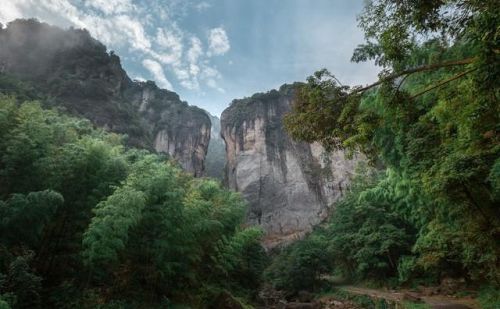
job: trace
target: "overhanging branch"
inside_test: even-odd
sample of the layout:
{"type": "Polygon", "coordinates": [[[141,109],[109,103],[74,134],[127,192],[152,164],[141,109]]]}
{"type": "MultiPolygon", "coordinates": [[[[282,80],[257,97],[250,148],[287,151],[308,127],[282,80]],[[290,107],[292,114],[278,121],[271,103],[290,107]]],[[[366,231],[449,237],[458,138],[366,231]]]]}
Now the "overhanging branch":
{"type": "Polygon", "coordinates": [[[434,85],[423,90],[411,96],[411,99],[413,99],[428,92],[432,90],[440,87],[450,82],[458,79],[476,70],[477,70],[477,68],[473,68],[473,69],[468,70],[458,74],[452,77],[439,82],[438,84],[434,85]]]}
{"type": "Polygon", "coordinates": [[[360,88],[354,90],[351,94],[361,93],[372,88],[382,84],[385,82],[390,81],[402,76],[407,76],[414,73],[434,70],[447,67],[458,66],[470,64],[474,62],[478,58],[474,57],[463,59],[462,60],[452,61],[427,65],[405,70],[400,72],[391,74],[370,85],[360,88]]]}

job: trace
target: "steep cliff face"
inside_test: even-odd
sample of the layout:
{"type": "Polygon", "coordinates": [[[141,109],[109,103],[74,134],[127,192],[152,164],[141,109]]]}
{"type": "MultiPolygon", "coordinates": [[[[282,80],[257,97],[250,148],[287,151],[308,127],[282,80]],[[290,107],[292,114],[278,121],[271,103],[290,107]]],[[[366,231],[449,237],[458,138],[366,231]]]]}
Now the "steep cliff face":
{"type": "Polygon", "coordinates": [[[205,111],[194,106],[189,106],[186,102],[182,102],[177,94],[168,90],[160,89],[152,82],[133,82],[127,90],[126,88],[125,96],[130,100],[140,116],[141,123],[141,127],[145,129],[147,136],[151,137],[151,142],[153,147],[157,152],[166,153],[177,160],[185,170],[192,172],[197,176],[203,175],[205,158],[207,153],[211,134],[211,123],[205,111]]]}
{"type": "Polygon", "coordinates": [[[273,90],[265,94],[257,94],[249,98],[234,101],[222,114],[221,121],[222,136],[226,143],[227,162],[226,177],[229,187],[242,193],[250,204],[247,219],[248,223],[262,226],[267,233],[267,246],[272,246],[298,238],[326,217],[330,206],[341,197],[349,183],[357,161],[347,159],[341,151],[327,153],[320,145],[293,141],[287,134],[282,123],[283,116],[290,111],[295,85],[284,85],[278,91],[273,90]]]}
{"type": "MultiPolygon", "coordinates": [[[[210,120],[204,111],[181,101],[178,95],[174,92],[158,88],[153,82],[139,82],[131,80],[121,66],[120,59],[112,52],[108,54],[104,45],[91,37],[86,30],[65,30],[32,20],[18,20],[8,24],[8,28],[0,29],[0,74],[15,78],[28,83],[33,87],[35,93],[50,105],[65,109],[67,112],[88,118],[97,125],[118,133],[126,134],[130,145],[151,149],[168,154],[175,159],[187,170],[197,175],[202,175],[210,136],[210,120]]],[[[3,90],[8,93],[8,89],[3,90]]]]}

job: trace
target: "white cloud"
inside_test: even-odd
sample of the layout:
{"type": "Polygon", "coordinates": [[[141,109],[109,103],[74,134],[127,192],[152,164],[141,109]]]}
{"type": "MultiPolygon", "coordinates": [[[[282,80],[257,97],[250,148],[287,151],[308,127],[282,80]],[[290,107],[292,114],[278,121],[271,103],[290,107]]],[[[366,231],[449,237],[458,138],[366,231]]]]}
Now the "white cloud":
{"type": "Polygon", "coordinates": [[[196,37],[192,37],[191,40],[191,46],[188,51],[187,54],[187,60],[188,60],[190,64],[196,63],[201,55],[203,54],[202,44],[200,40],[196,37]]]}
{"type": "Polygon", "coordinates": [[[204,66],[203,69],[202,74],[202,78],[220,78],[220,73],[214,68],[208,66],[204,66]]]}
{"type": "Polygon", "coordinates": [[[98,10],[108,15],[129,12],[135,8],[135,7],[130,0],[84,0],[85,6],[93,8],[98,10]]]}
{"type": "Polygon", "coordinates": [[[21,16],[23,16],[22,15],[18,8],[14,3],[10,2],[6,2],[1,4],[0,15],[0,22],[5,23],[21,16]]]}
{"type": "MultiPolygon", "coordinates": [[[[8,0],[2,3],[2,10],[0,10],[0,21],[6,22],[16,18],[31,17],[35,17],[43,21],[60,26],[67,26],[71,25],[81,28],[85,28],[95,37],[107,45],[113,45],[124,46],[130,44],[131,48],[138,50],[146,51],[150,49],[151,45],[144,28],[138,20],[131,16],[125,14],[110,16],[102,16],[90,12],[86,12],[72,4],[70,0],[50,0],[46,1],[28,0],[8,0]]],[[[123,6],[132,5],[127,1],[122,2],[115,0],[111,0],[111,3],[118,2],[123,3],[116,6],[116,12],[123,11],[123,6]]],[[[92,1],[87,4],[93,3],[97,4],[105,1],[92,1]]]]}
{"type": "MultiPolygon", "coordinates": [[[[0,12],[0,22],[6,23],[17,18],[29,18],[33,17],[57,26],[66,27],[70,26],[87,29],[91,35],[105,44],[111,49],[116,50],[118,55],[125,56],[123,49],[132,51],[127,60],[139,62],[156,80],[161,87],[174,88],[165,75],[166,70],[171,72],[177,82],[186,89],[199,91],[201,85],[216,89],[216,81],[222,77],[217,69],[212,65],[210,60],[212,56],[225,54],[230,48],[229,41],[225,31],[222,27],[211,29],[207,38],[202,41],[199,37],[180,28],[177,23],[183,17],[191,10],[203,11],[212,6],[208,1],[197,1],[171,0],[167,2],[160,0],[148,0],[147,6],[141,6],[134,4],[134,0],[0,0],[2,2],[0,12]]],[[[144,75],[140,72],[133,72],[139,75],[144,75]]]]}
{"type": "Polygon", "coordinates": [[[226,53],[230,49],[230,45],[229,40],[225,31],[222,27],[218,27],[210,30],[208,38],[209,42],[209,55],[222,55],[226,53]]]}
{"type": "Polygon", "coordinates": [[[190,78],[189,71],[179,66],[174,66],[173,69],[174,73],[175,73],[177,78],[180,80],[185,80],[190,78]]]}
{"type": "Polygon", "coordinates": [[[145,52],[149,52],[151,48],[151,42],[146,33],[141,23],[137,20],[127,15],[119,15],[106,18],[90,15],[85,15],[78,19],[75,23],[84,28],[88,29],[91,34],[107,45],[120,46],[127,46],[132,49],[145,52]]]}
{"type": "Polygon", "coordinates": [[[125,15],[121,15],[116,17],[114,21],[114,25],[120,29],[122,33],[124,33],[128,38],[132,39],[130,42],[133,48],[145,51],[149,51],[151,44],[145,33],[143,26],[140,22],[125,15]]]}
{"type": "Polygon", "coordinates": [[[213,79],[208,79],[206,83],[209,87],[214,89],[222,93],[225,93],[225,89],[222,88],[218,86],[217,82],[213,79]]]}
{"type": "Polygon", "coordinates": [[[166,77],[162,67],[161,64],[153,60],[149,59],[145,59],[142,63],[145,68],[151,73],[160,87],[165,88],[171,90],[173,90],[172,84],[170,83],[166,77]]]}
{"type": "Polygon", "coordinates": [[[182,41],[183,39],[183,35],[181,31],[176,27],[172,29],[167,29],[157,28],[156,41],[160,48],[168,50],[170,52],[167,54],[162,54],[166,57],[163,59],[164,63],[169,64],[178,62],[181,59],[183,51],[183,45],[182,41]]]}
{"type": "Polygon", "coordinates": [[[188,79],[186,80],[181,80],[180,83],[184,88],[191,90],[198,90],[199,88],[199,83],[197,79],[188,79]]]}
{"type": "Polygon", "coordinates": [[[190,64],[189,69],[190,74],[193,76],[198,76],[198,75],[200,71],[200,69],[198,65],[194,64],[190,64]]]}
{"type": "Polygon", "coordinates": [[[205,1],[203,1],[199,3],[194,5],[195,9],[200,12],[208,9],[212,6],[211,4],[205,1]]]}

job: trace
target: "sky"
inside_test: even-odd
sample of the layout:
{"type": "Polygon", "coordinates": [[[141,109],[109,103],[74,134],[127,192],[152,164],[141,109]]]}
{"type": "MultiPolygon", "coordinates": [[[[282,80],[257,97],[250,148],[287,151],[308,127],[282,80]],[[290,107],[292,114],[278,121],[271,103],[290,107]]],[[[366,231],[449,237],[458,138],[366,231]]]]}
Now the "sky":
{"type": "Polygon", "coordinates": [[[214,115],[219,115],[234,99],[247,97],[257,92],[266,92],[283,84],[302,81],[319,69],[327,68],[345,85],[364,85],[376,80],[378,69],[371,63],[350,63],[352,52],[357,45],[363,43],[363,33],[357,27],[356,17],[362,10],[364,0],[0,0],[0,23],[5,24],[17,18],[32,18],[65,28],[71,27],[88,29],[91,35],[105,44],[109,51],[113,50],[120,57],[124,68],[132,79],[154,81],[161,87],[177,92],[182,100],[205,109],[214,115]]]}

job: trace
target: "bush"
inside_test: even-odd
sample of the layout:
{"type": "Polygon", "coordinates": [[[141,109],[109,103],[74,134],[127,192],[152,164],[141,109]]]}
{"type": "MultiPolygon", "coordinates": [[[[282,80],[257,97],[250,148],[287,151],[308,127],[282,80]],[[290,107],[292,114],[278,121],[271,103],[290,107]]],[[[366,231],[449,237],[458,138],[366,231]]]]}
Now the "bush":
{"type": "Polygon", "coordinates": [[[295,292],[302,290],[314,290],[320,287],[321,279],[321,275],[331,272],[333,268],[333,260],[327,251],[328,243],[327,238],[317,232],[312,234],[305,239],[293,244],[277,256],[266,272],[266,276],[275,288],[295,292]]]}
{"type": "Polygon", "coordinates": [[[482,309],[496,309],[500,308],[500,291],[498,287],[490,286],[486,286],[488,287],[483,287],[480,291],[478,299],[482,309]]]}
{"type": "Polygon", "coordinates": [[[416,265],[416,258],[413,256],[403,256],[400,260],[398,266],[398,278],[400,283],[404,283],[410,280],[412,277],[415,271],[416,265]]]}

